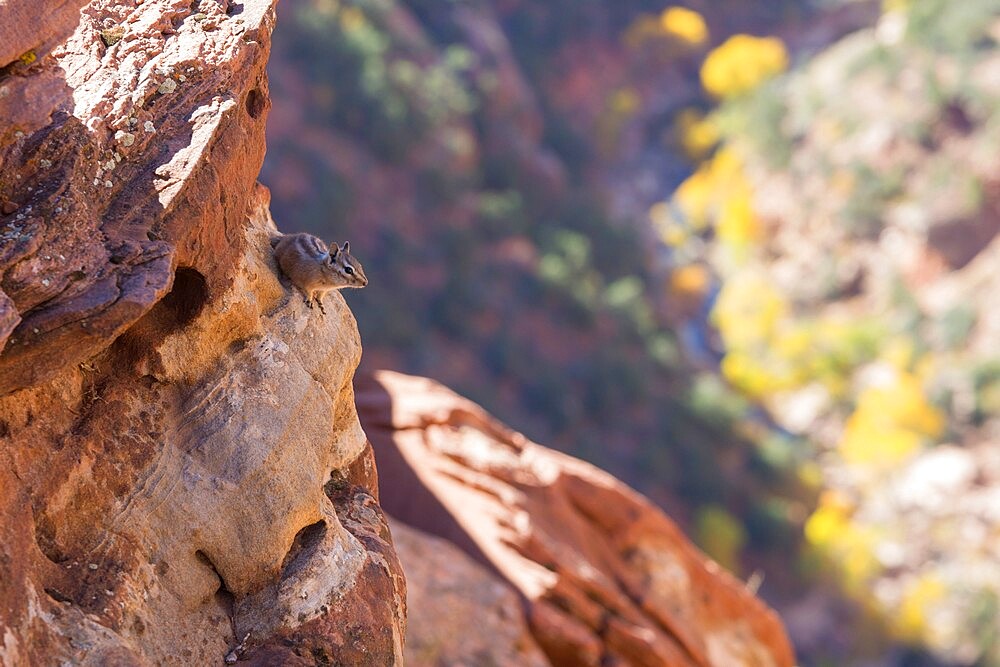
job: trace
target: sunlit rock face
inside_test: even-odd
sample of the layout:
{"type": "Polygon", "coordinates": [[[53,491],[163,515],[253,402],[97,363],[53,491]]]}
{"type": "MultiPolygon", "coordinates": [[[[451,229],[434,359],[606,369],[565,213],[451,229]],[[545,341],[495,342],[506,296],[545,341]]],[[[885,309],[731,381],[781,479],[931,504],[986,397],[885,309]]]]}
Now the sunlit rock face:
{"type": "MultiPolygon", "coordinates": [[[[530,632],[530,645],[511,632],[506,637],[493,629],[486,614],[466,632],[495,638],[506,647],[494,655],[525,651],[522,665],[536,659],[530,649],[537,644],[552,665],[619,665],[791,667],[795,659],[780,619],[740,583],[694,547],[670,519],[639,494],[595,467],[531,442],[501,424],[476,405],[430,380],[385,371],[359,381],[357,399],[362,422],[375,448],[384,482],[382,489],[382,506],[399,520],[445,540],[492,570],[503,584],[518,592],[524,604],[508,631],[525,622],[530,632]]],[[[420,550],[419,536],[407,535],[401,558],[414,591],[463,589],[455,584],[443,586],[435,571],[423,565],[410,569],[409,559],[427,561],[429,549],[420,550]]],[[[435,639],[435,629],[416,623],[410,627],[409,646],[421,645],[426,651],[411,654],[415,664],[438,664],[427,655],[449,655],[476,645],[475,638],[451,643],[435,639]]],[[[480,575],[468,573],[465,588],[481,588],[480,575]]],[[[501,593],[495,593],[488,609],[502,609],[501,593]]],[[[467,597],[453,594],[456,606],[467,604],[467,597]]]]}
{"type": "Polygon", "coordinates": [[[374,461],[354,409],[352,378],[362,350],[354,318],[338,293],[326,297],[326,315],[310,310],[277,274],[267,240],[277,232],[268,212],[268,191],[254,183],[264,155],[264,125],[269,104],[265,68],[274,20],[274,4],[266,0],[120,3],[8,3],[0,8],[0,118],[0,460],[0,664],[6,666],[62,664],[222,664],[226,656],[267,664],[365,657],[374,665],[401,660],[406,588],[375,493],[374,461]]]}

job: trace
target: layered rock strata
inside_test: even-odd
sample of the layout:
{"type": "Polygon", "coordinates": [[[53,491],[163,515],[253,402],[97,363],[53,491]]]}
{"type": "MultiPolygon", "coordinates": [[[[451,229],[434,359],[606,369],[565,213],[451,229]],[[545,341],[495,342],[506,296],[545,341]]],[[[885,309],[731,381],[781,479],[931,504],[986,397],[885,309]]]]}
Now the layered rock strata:
{"type": "Polygon", "coordinates": [[[269,105],[265,72],[275,8],[269,0],[148,0],[138,4],[98,0],[88,3],[10,3],[0,6],[0,51],[7,59],[0,72],[0,369],[0,665],[217,664],[240,658],[259,664],[320,664],[333,658],[356,664],[392,664],[401,658],[406,588],[377,499],[372,455],[355,414],[351,380],[362,351],[355,321],[340,295],[328,295],[326,317],[308,309],[276,272],[267,238],[277,232],[268,212],[268,194],[254,183],[264,155],[264,122],[269,105]]]}

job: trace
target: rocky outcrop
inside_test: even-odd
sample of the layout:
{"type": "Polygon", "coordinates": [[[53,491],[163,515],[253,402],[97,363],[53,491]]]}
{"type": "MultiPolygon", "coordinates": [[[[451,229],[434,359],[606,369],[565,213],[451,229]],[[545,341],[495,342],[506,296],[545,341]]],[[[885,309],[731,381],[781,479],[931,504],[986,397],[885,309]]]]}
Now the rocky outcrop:
{"type": "Polygon", "coordinates": [[[340,295],[328,295],[326,316],[311,311],[278,275],[267,240],[276,230],[268,212],[268,192],[254,183],[264,154],[264,122],[269,105],[265,69],[274,17],[270,0],[120,3],[95,0],[80,9],[80,3],[8,3],[0,7],[0,37],[18,21],[16,40],[0,42],[9,61],[0,76],[0,345],[0,651],[1,665],[221,664],[227,655],[260,664],[319,664],[335,655],[342,663],[391,664],[401,658],[406,587],[376,497],[373,459],[354,410],[351,378],[362,353],[356,323],[340,295]]]}
{"type": "Polygon", "coordinates": [[[408,622],[404,656],[406,664],[412,667],[427,667],[441,665],[492,665],[508,667],[544,667],[549,664],[544,654],[532,638],[522,612],[520,598],[511,586],[494,573],[489,571],[451,543],[393,520],[391,526],[397,552],[406,569],[408,622]]]}
{"type": "MultiPolygon", "coordinates": [[[[362,422],[374,446],[383,476],[382,503],[388,512],[404,522],[446,540],[486,566],[517,591],[524,601],[523,618],[551,665],[793,666],[792,650],[778,617],[740,583],[693,547],[668,518],[638,494],[610,476],[585,463],[530,442],[493,419],[479,407],[427,379],[382,372],[358,382],[357,400],[362,422]]],[[[433,573],[409,568],[408,559],[424,552],[407,547],[401,557],[415,590],[434,590],[433,573]]],[[[416,624],[411,627],[410,644],[434,645],[434,637],[422,634],[416,624]]],[[[494,636],[489,622],[479,625],[480,636],[494,636]]],[[[435,664],[415,656],[414,664],[435,664]]]]}

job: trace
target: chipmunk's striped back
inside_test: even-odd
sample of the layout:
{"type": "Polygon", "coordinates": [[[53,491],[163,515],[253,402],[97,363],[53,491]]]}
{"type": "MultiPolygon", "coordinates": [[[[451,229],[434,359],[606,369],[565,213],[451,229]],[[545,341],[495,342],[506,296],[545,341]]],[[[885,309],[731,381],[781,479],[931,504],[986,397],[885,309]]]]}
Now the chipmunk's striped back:
{"type": "Polygon", "coordinates": [[[369,283],[360,264],[349,252],[350,245],[346,241],[342,247],[334,243],[332,251],[321,239],[307,233],[300,233],[271,237],[271,243],[278,266],[305,295],[307,304],[311,306],[315,301],[323,311],[322,296],[326,292],[347,287],[363,287],[369,283]]]}
{"type": "Polygon", "coordinates": [[[304,256],[310,257],[318,261],[325,260],[330,254],[328,246],[319,238],[315,236],[307,234],[300,234],[295,236],[294,241],[296,247],[301,253],[304,256]]]}

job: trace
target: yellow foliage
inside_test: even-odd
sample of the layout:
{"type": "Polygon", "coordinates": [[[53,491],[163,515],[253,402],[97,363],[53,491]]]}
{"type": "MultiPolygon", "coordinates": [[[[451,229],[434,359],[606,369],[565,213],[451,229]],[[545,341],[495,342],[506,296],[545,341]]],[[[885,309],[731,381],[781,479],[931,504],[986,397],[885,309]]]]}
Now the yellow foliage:
{"type": "Polygon", "coordinates": [[[801,383],[801,379],[794,369],[785,364],[776,364],[761,351],[756,352],[746,351],[731,351],[726,353],[720,365],[723,376],[732,384],[751,396],[760,398],[796,387],[801,383]]]}
{"type": "Polygon", "coordinates": [[[702,296],[707,292],[710,282],[710,275],[708,269],[702,264],[692,264],[677,268],[670,275],[670,289],[673,294],[680,296],[702,296]]]}
{"type": "Polygon", "coordinates": [[[760,228],[752,207],[752,195],[748,187],[733,193],[724,203],[718,220],[716,224],[716,230],[719,241],[731,248],[742,250],[746,249],[754,241],[758,240],[760,228]]]}
{"type": "Polygon", "coordinates": [[[718,127],[711,119],[706,117],[695,108],[687,108],[678,113],[675,119],[675,134],[686,155],[693,160],[698,160],[705,156],[720,140],[720,132],[718,127]]]}
{"type": "Polygon", "coordinates": [[[708,38],[708,28],[702,16],[693,10],[681,7],[669,7],[660,14],[660,25],[664,33],[672,36],[693,46],[697,46],[706,42],[708,38]]]}
{"type": "Polygon", "coordinates": [[[711,168],[711,163],[706,163],[701,166],[678,187],[674,194],[674,200],[682,212],[688,219],[694,228],[701,229],[707,226],[712,210],[712,205],[716,198],[716,189],[711,168]]]}
{"type": "Polygon", "coordinates": [[[918,378],[910,373],[897,370],[891,382],[883,386],[870,387],[862,392],[858,398],[856,409],[847,422],[838,449],[848,463],[862,465],[893,465],[912,455],[926,440],[939,438],[944,431],[945,421],[944,415],[927,401],[918,378]]]}
{"type": "Polygon", "coordinates": [[[367,25],[367,20],[363,11],[357,7],[344,7],[340,13],[340,20],[341,28],[346,32],[352,32],[363,28],[367,25]]]}
{"type": "Polygon", "coordinates": [[[797,467],[796,472],[799,482],[808,488],[815,489],[822,488],[824,479],[822,469],[819,464],[814,461],[805,461],[797,467]]]}
{"type": "Polygon", "coordinates": [[[687,229],[681,225],[677,224],[673,224],[664,228],[661,234],[661,238],[666,245],[673,247],[681,247],[692,237],[687,229]]]}
{"type": "Polygon", "coordinates": [[[724,242],[742,243],[756,236],[756,219],[752,212],[752,189],[744,173],[742,161],[733,149],[727,147],[720,150],[709,160],[705,162],[677,188],[673,200],[695,230],[703,229],[713,221],[724,226],[719,232],[724,242]]]}
{"type": "Polygon", "coordinates": [[[845,495],[833,490],[827,490],[821,495],[819,505],[805,523],[804,532],[807,541],[838,564],[846,586],[850,589],[861,590],[869,579],[878,572],[880,566],[874,554],[874,549],[878,541],[875,531],[852,521],[853,505],[845,495]]]}
{"type": "Polygon", "coordinates": [[[666,202],[659,202],[650,207],[649,214],[649,219],[652,226],[659,234],[662,241],[668,246],[679,247],[687,243],[691,236],[689,228],[675,216],[670,204],[666,202]]]}
{"type": "Polygon", "coordinates": [[[847,396],[850,388],[849,373],[866,357],[871,334],[870,325],[864,322],[846,323],[832,318],[804,320],[795,316],[785,296],[760,273],[747,269],[729,277],[724,283],[713,308],[712,317],[727,351],[721,367],[724,376],[735,386],[754,397],[767,397],[775,393],[801,387],[811,383],[820,383],[832,397],[847,396]]]}
{"type": "Polygon", "coordinates": [[[872,418],[892,421],[895,425],[912,430],[929,438],[936,438],[943,434],[945,423],[943,414],[926,400],[920,382],[917,377],[908,373],[898,372],[894,383],[886,387],[873,387],[863,392],[859,399],[863,411],[871,413],[872,418]]]}
{"type": "Polygon", "coordinates": [[[882,358],[894,368],[900,371],[904,371],[910,368],[915,358],[915,346],[912,338],[901,336],[896,336],[889,340],[882,350],[881,354],[882,358]]]}
{"type": "Polygon", "coordinates": [[[33,50],[29,50],[21,55],[18,59],[20,62],[26,65],[29,65],[35,62],[37,58],[36,52],[33,50]]]}
{"type": "Polygon", "coordinates": [[[788,316],[788,305],[782,294],[758,274],[747,274],[726,280],[711,313],[727,351],[721,363],[721,371],[730,383],[752,396],[760,397],[793,388],[805,381],[799,365],[777,356],[772,349],[775,340],[780,338],[781,327],[788,316]]]}
{"type": "Polygon", "coordinates": [[[883,13],[895,12],[899,11],[900,12],[908,10],[913,3],[913,0],[882,0],[882,9],[883,13]]]}
{"type": "Polygon", "coordinates": [[[806,522],[804,529],[805,535],[809,543],[818,546],[836,543],[848,523],[853,507],[849,500],[843,494],[833,490],[826,490],[820,497],[818,507],[806,522]]]}
{"type": "Polygon", "coordinates": [[[664,45],[672,42],[687,48],[700,46],[708,40],[708,28],[702,16],[696,12],[682,7],[669,7],[659,15],[643,14],[636,18],[624,32],[623,41],[629,49],[637,50],[652,42],[659,42],[664,45]]]}
{"type": "Polygon", "coordinates": [[[866,589],[868,583],[881,569],[874,552],[879,541],[874,529],[849,523],[832,555],[840,560],[846,589],[857,594],[866,589]]]}
{"type": "Polygon", "coordinates": [[[947,592],[945,584],[934,574],[924,573],[909,584],[904,592],[898,611],[895,617],[895,629],[903,640],[916,640],[925,636],[928,624],[928,612],[936,603],[944,598],[947,592]]]}
{"type": "Polygon", "coordinates": [[[727,350],[741,350],[766,345],[776,333],[778,322],[787,316],[789,308],[784,296],[761,275],[754,273],[750,273],[727,280],[718,297],[712,315],[727,350]]]}
{"type": "Polygon", "coordinates": [[[770,37],[760,38],[744,34],[739,34],[732,37],[708,54],[701,68],[701,80],[706,91],[718,98],[734,97],[747,93],[765,80],[787,69],[789,60],[787,51],[781,39],[770,37]]]}
{"type": "Polygon", "coordinates": [[[806,357],[814,347],[814,333],[804,326],[798,326],[778,333],[773,343],[774,352],[779,356],[786,359],[800,359],[806,357]]]}
{"type": "Polygon", "coordinates": [[[881,426],[870,421],[852,416],[847,423],[844,435],[839,445],[839,451],[846,461],[855,465],[893,465],[906,459],[918,449],[922,441],[919,435],[909,430],[881,426]]]}
{"type": "Polygon", "coordinates": [[[744,168],[743,162],[734,149],[726,147],[716,153],[711,163],[717,181],[721,184],[731,188],[734,183],[743,185],[745,183],[744,168]]]}

